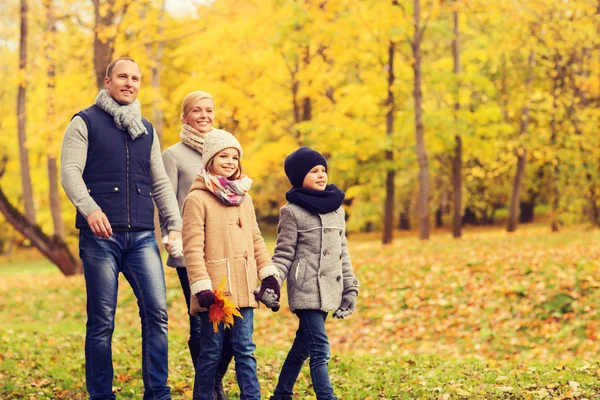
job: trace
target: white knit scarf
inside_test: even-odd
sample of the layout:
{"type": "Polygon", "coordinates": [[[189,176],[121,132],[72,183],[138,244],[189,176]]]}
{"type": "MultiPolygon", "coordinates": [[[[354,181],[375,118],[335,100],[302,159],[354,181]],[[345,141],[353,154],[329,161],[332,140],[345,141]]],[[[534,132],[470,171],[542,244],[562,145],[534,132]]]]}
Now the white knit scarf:
{"type": "Polygon", "coordinates": [[[180,134],[180,138],[183,143],[192,149],[196,151],[202,155],[204,147],[206,133],[203,133],[195,129],[187,124],[183,124],[181,128],[180,134]]]}

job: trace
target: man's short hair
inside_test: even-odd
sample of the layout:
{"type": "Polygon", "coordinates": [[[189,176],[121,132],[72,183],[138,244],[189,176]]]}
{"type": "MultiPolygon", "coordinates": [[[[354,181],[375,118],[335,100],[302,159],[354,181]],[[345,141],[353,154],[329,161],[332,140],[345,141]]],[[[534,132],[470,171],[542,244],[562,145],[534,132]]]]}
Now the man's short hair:
{"type": "Polygon", "coordinates": [[[137,64],[132,58],[126,57],[121,57],[112,61],[108,66],[106,70],[106,74],[105,77],[111,78],[111,75],[116,64],[120,61],[129,61],[133,62],[137,64]]]}

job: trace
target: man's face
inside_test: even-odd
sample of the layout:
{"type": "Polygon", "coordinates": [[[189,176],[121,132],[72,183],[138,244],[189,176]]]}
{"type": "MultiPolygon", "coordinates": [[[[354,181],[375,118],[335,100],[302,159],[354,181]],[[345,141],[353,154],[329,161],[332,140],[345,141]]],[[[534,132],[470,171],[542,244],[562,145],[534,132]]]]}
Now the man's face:
{"type": "Polygon", "coordinates": [[[105,77],[105,84],[110,96],[121,105],[127,105],[132,103],[136,100],[141,81],[141,73],[137,64],[128,60],[121,60],[115,64],[110,77],[105,77]]]}

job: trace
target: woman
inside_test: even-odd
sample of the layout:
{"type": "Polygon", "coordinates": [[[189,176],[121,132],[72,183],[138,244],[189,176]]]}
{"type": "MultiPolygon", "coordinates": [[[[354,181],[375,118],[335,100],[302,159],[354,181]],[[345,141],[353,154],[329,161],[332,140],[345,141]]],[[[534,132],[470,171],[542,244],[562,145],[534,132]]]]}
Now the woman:
{"type": "MultiPolygon", "coordinates": [[[[196,91],[187,95],[183,101],[181,118],[182,124],[180,135],[181,141],[166,149],[163,153],[163,159],[166,171],[170,179],[178,200],[180,210],[194,180],[203,165],[202,160],[204,137],[213,127],[215,106],[213,97],[208,92],[196,91]]],[[[230,345],[223,347],[222,357],[216,373],[214,398],[220,400],[228,400],[224,392],[222,381],[233,355],[230,345]]],[[[171,253],[180,257],[174,257],[170,255],[167,261],[168,266],[175,267],[182,287],[187,305],[188,313],[190,308],[190,287],[186,268],[183,257],[171,250],[171,253]]],[[[195,369],[200,351],[201,322],[198,317],[190,315],[190,336],[188,345],[195,369]]],[[[164,237],[166,232],[161,222],[161,227],[164,237]]]]}

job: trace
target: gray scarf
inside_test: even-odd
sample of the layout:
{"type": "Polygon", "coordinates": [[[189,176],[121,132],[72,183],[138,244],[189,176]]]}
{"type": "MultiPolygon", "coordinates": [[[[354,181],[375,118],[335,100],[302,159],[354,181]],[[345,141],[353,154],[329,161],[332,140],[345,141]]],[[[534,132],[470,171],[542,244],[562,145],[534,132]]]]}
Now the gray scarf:
{"type": "Polygon", "coordinates": [[[95,100],[96,105],[104,111],[113,116],[116,127],[129,133],[133,140],[137,139],[141,134],[149,134],[142,122],[141,113],[141,107],[140,103],[137,99],[132,103],[128,105],[122,105],[117,102],[109,95],[107,90],[105,89],[99,92],[95,100]]]}

